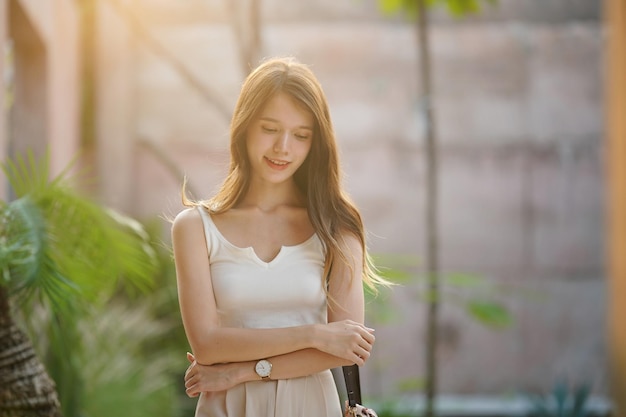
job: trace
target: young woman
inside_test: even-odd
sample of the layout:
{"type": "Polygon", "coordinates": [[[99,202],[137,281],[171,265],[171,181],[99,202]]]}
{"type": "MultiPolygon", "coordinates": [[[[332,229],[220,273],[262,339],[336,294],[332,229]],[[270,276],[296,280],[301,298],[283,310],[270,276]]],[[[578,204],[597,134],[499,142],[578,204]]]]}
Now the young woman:
{"type": "Polygon", "coordinates": [[[266,61],[251,73],[243,84],[231,123],[231,162],[228,176],[216,195],[208,201],[192,202],[183,197],[183,203],[189,207],[177,215],[171,228],[182,320],[193,354],[188,355],[191,364],[184,378],[188,396],[198,396],[197,417],[341,416],[338,393],[329,369],[352,364],[363,365],[370,355],[375,338],[373,329],[364,326],[364,304],[363,283],[372,287],[385,282],[375,274],[367,255],[363,226],[359,212],[342,191],[337,148],[326,99],[319,83],[308,67],[291,59],[278,58],[266,61]]]}

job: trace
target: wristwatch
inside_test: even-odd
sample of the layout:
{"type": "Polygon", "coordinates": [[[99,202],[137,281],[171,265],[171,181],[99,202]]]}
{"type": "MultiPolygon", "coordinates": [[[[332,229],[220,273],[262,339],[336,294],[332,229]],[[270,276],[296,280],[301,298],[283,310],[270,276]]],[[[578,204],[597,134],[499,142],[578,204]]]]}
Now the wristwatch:
{"type": "Polygon", "coordinates": [[[258,361],[255,366],[255,370],[258,375],[263,379],[261,380],[269,380],[271,374],[272,366],[271,362],[265,359],[258,361]]]}

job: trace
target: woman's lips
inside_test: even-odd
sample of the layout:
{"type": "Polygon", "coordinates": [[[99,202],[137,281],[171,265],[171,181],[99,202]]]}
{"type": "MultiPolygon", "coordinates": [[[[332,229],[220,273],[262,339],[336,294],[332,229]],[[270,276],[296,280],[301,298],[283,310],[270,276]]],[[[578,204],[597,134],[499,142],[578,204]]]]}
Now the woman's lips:
{"type": "Polygon", "coordinates": [[[289,162],[280,160],[278,159],[273,159],[266,157],[264,158],[267,164],[273,169],[278,170],[282,170],[286,168],[289,164],[289,162]]]}

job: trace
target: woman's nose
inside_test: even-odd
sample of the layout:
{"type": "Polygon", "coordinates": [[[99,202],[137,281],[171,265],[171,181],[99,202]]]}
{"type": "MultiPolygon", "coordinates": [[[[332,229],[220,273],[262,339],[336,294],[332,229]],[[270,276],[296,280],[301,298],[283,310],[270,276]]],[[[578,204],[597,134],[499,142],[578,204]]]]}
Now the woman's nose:
{"type": "Polygon", "coordinates": [[[287,153],[288,149],[289,141],[289,133],[287,132],[283,132],[283,133],[279,135],[274,144],[274,151],[278,153],[287,153]]]}

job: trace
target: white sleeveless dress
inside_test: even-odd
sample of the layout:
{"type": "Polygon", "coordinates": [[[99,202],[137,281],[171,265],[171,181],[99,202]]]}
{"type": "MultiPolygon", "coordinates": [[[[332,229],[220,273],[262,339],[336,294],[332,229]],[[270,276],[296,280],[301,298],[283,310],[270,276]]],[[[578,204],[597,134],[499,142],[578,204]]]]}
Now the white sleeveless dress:
{"type": "MultiPolygon", "coordinates": [[[[246,328],[278,328],[327,322],[327,311],[326,298],[322,285],[324,258],[323,244],[315,234],[303,243],[293,246],[283,246],[277,256],[269,262],[262,261],[251,248],[240,248],[230,243],[218,230],[207,211],[199,207],[203,222],[208,251],[214,295],[222,326],[246,328]]],[[[337,389],[330,369],[310,376],[283,380],[245,382],[226,391],[200,395],[195,417],[338,417],[342,415],[337,389]]]]}

